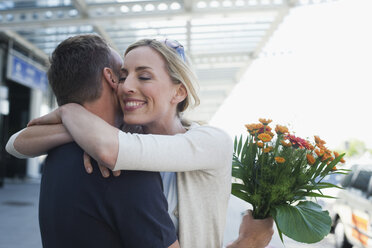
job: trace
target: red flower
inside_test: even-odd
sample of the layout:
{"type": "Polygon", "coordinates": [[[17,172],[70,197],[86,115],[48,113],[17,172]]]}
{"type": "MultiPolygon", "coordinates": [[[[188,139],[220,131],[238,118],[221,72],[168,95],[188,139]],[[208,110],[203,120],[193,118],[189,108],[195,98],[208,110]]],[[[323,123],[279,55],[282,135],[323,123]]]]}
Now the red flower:
{"type": "Polygon", "coordinates": [[[265,126],[265,127],[260,128],[258,132],[258,134],[270,132],[272,130],[269,126],[265,126]]]}
{"type": "Polygon", "coordinates": [[[298,148],[304,149],[311,150],[311,144],[306,140],[299,137],[297,137],[293,135],[288,134],[284,137],[287,139],[292,143],[293,147],[298,148]]]}

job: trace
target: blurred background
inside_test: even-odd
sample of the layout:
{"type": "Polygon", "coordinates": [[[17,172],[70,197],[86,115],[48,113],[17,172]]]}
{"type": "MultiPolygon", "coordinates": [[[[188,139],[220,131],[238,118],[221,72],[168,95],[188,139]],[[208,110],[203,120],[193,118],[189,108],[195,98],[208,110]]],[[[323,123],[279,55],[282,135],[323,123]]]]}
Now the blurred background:
{"type": "MultiPolygon", "coordinates": [[[[312,140],[314,135],[318,135],[327,142],[329,149],[346,152],[347,168],[355,164],[363,164],[367,172],[363,186],[354,186],[353,182],[360,182],[358,169],[349,186],[354,195],[362,197],[360,205],[366,209],[353,210],[351,206],[335,207],[335,200],[320,202],[333,216],[336,230],[319,243],[311,245],[300,244],[285,238],[285,247],[371,247],[372,210],[370,173],[372,148],[372,111],[372,71],[371,67],[372,49],[372,0],[115,0],[2,0],[0,4],[0,218],[0,247],[41,247],[37,217],[38,195],[42,158],[19,160],[5,153],[5,145],[11,135],[24,127],[30,119],[43,115],[56,107],[55,99],[48,85],[46,74],[49,55],[62,40],[74,35],[86,33],[97,33],[106,39],[121,55],[128,45],[142,38],[175,39],[183,44],[199,78],[201,105],[186,114],[188,118],[205,122],[223,129],[233,137],[245,133],[244,124],[257,122],[259,118],[271,118],[275,124],[287,125],[298,136],[312,140]],[[355,219],[358,212],[368,213],[362,216],[366,229],[360,226],[358,221],[347,224],[343,218],[355,219]],[[348,212],[349,216],[343,217],[343,212],[348,212]]],[[[250,206],[232,196],[230,201],[225,236],[225,244],[236,238],[242,214],[250,206]]],[[[269,247],[284,247],[276,233],[269,247]]],[[[342,178],[331,178],[332,182],[341,184],[342,178]]],[[[339,192],[330,192],[336,196],[339,192]]]]}

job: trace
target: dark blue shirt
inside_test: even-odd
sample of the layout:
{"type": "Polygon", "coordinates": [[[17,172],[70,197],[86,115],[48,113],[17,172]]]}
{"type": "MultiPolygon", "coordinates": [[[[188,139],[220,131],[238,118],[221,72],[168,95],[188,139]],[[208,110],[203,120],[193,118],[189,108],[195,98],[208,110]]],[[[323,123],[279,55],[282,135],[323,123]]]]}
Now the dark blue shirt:
{"type": "Polygon", "coordinates": [[[103,178],[96,164],[94,164],[93,174],[87,174],[83,165],[83,150],[75,143],[69,143],[50,151],[44,165],[40,192],[39,219],[43,248],[100,248],[104,247],[115,248],[119,247],[124,248],[128,247],[132,248],[167,247],[177,239],[175,230],[167,211],[167,202],[163,193],[161,177],[158,172],[130,171],[123,171],[119,177],[103,178]]]}

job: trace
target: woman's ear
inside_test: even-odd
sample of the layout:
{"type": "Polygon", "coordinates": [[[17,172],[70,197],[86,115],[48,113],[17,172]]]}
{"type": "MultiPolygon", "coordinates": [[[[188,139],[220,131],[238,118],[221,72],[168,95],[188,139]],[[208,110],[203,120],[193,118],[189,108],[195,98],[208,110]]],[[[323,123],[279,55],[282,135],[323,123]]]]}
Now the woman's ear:
{"type": "Polygon", "coordinates": [[[105,67],[103,70],[103,75],[105,79],[105,80],[109,85],[112,89],[117,90],[118,86],[118,80],[115,76],[111,68],[105,67]]]}
{"type": "Polygon", "coordinates": [[[172,99],[172,102],[177,104],[181,102],[186,98],[188,94],[185,86],[181,83],[177,85],[176,92],[172,99]]]}

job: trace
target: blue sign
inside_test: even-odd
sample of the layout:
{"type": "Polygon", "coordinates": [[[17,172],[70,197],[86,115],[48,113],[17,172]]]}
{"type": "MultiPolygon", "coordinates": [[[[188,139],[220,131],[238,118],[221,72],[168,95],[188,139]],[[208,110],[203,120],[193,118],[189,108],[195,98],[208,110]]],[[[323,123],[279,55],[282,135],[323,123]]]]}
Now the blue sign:
{"type": "Polygon", "coordinates": [[[7,77],[12,80],[31,88],[39,89],[45,92],[48,88],[48,83],[46,73],[44,70],[40,69],[34,65],[17,55],[10,53],[9,52],[8,57],[8,64],[7,77]]]}

